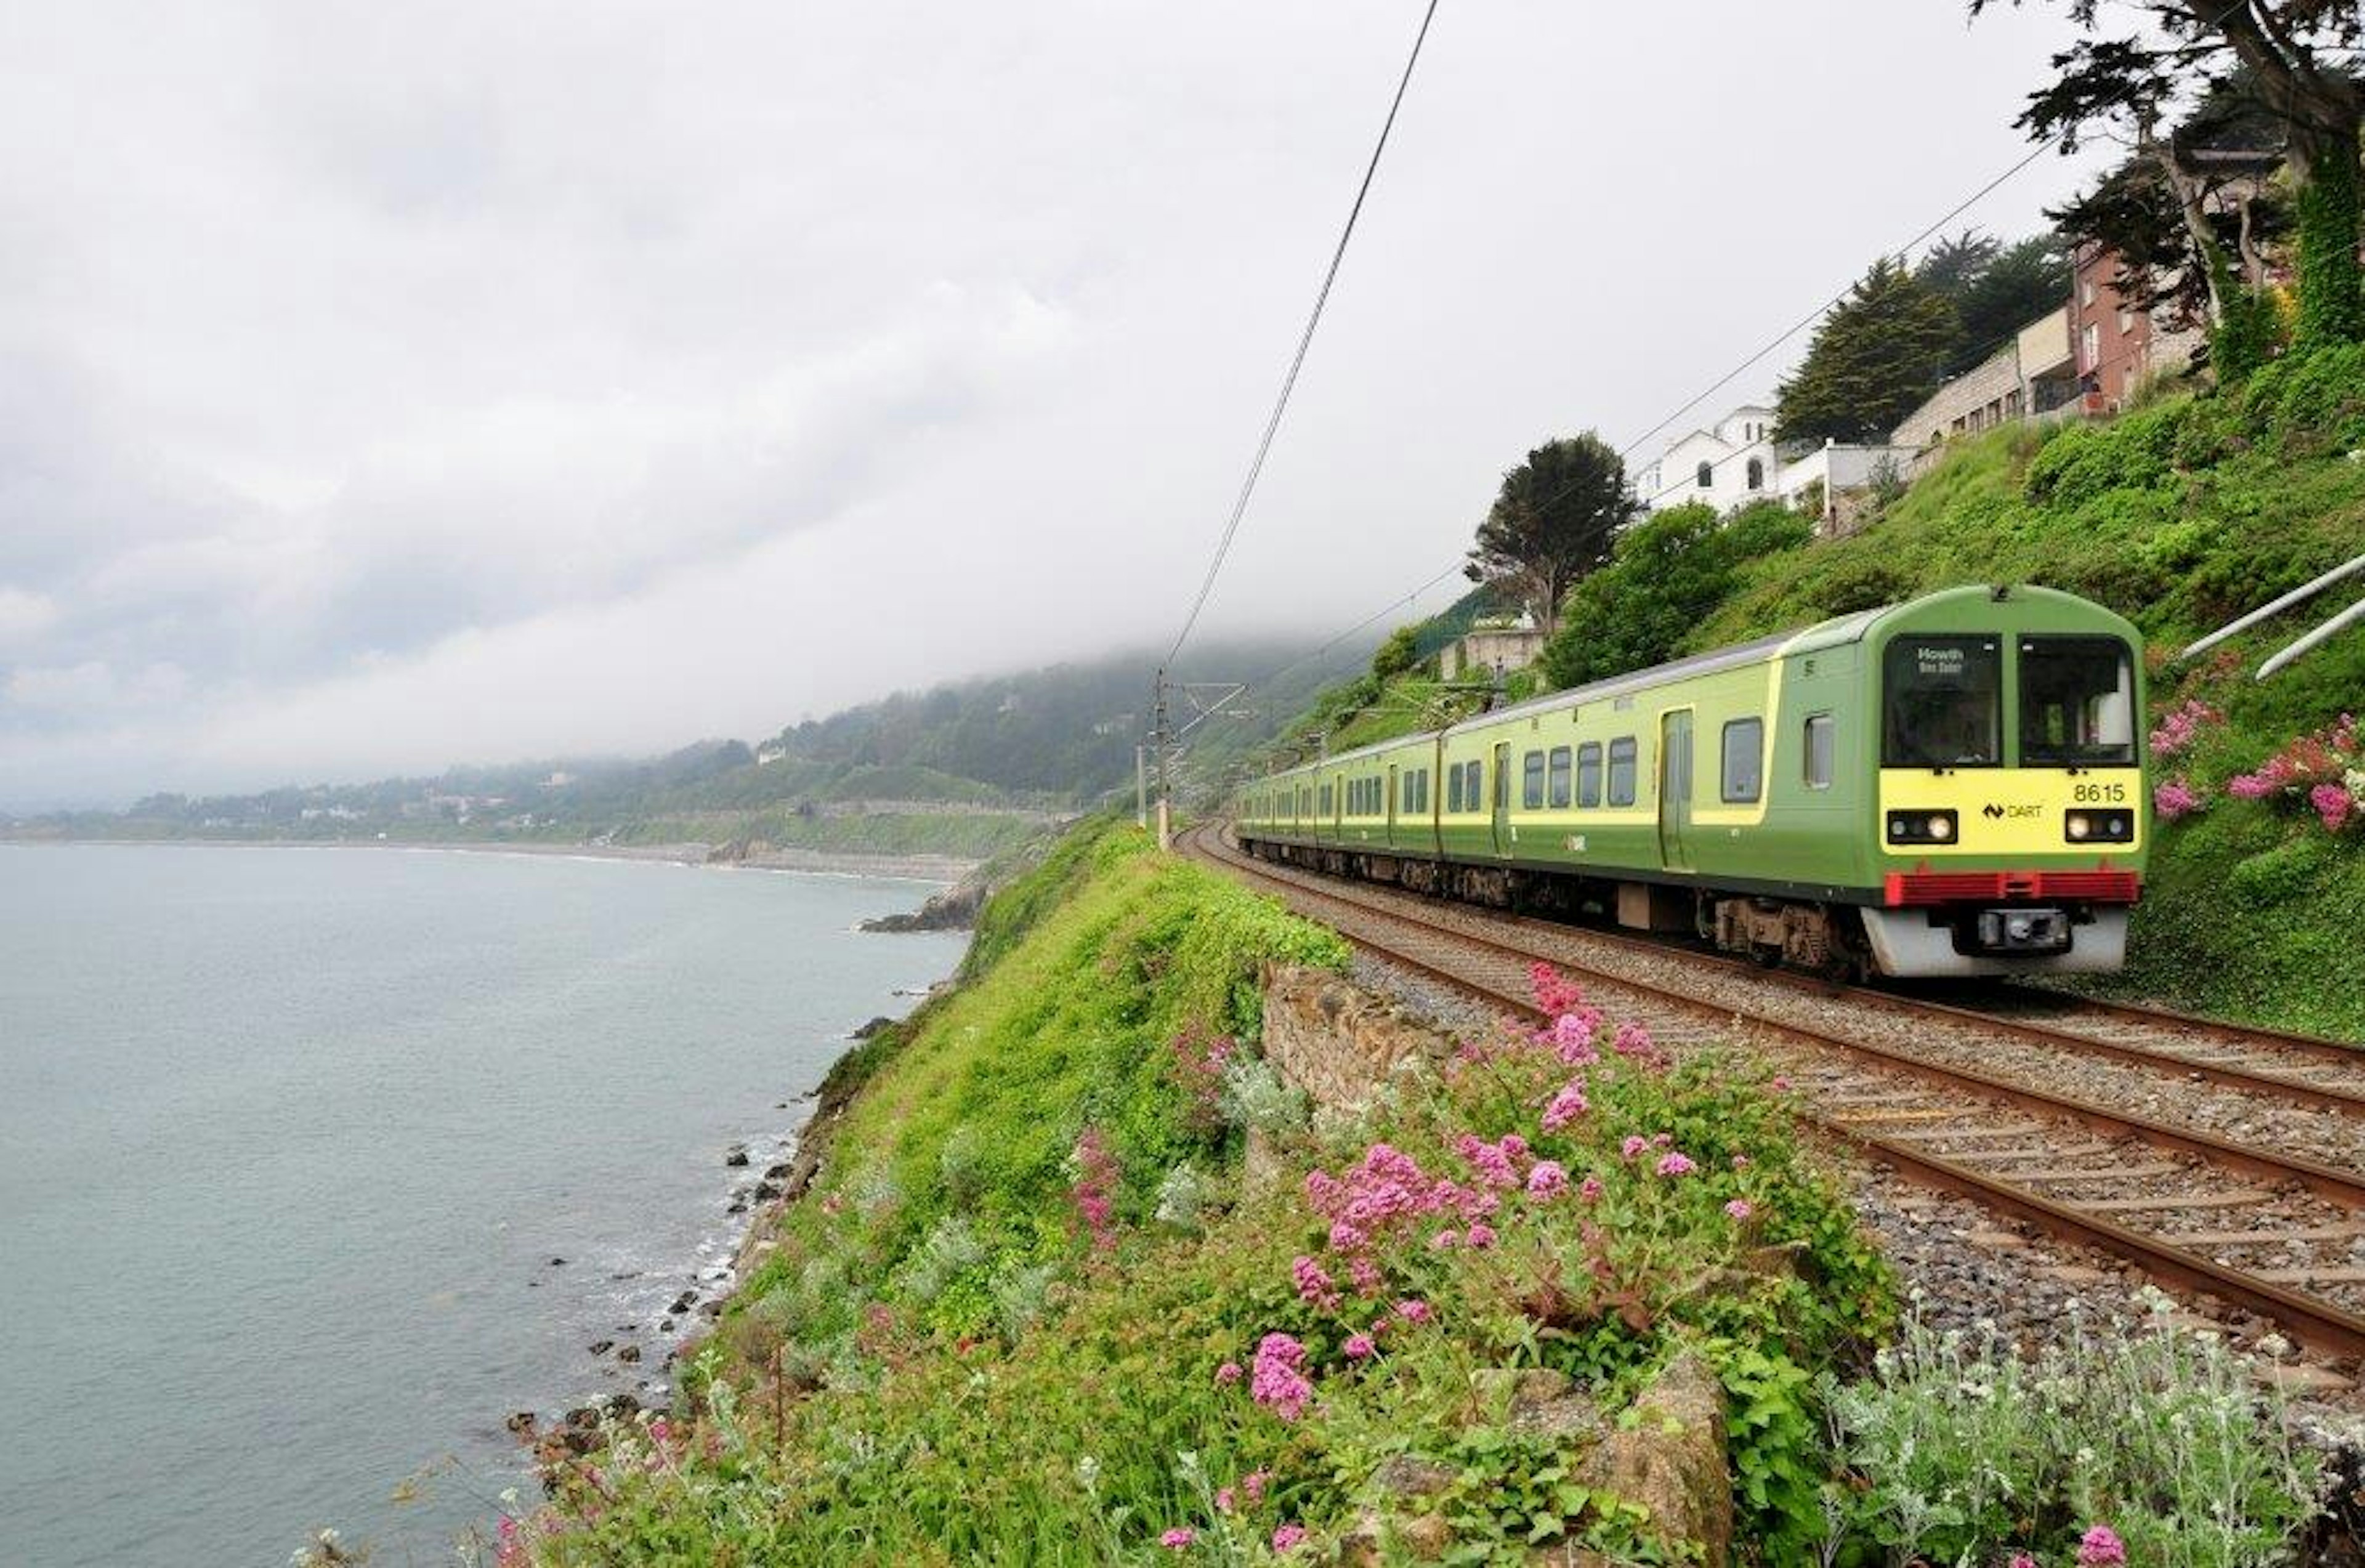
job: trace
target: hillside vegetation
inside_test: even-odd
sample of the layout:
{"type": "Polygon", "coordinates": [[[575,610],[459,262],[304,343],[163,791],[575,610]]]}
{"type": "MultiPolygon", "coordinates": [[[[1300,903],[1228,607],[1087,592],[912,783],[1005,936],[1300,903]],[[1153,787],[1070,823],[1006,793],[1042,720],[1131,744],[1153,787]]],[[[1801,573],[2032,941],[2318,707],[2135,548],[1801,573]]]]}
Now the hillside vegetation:
{"type": "MultiPolygon", "coordinates": [[[[347,785],[295,786],[230,796],[150,795],[126,810],[69,812],[0,823],[0,837],[27,838],[715,846],[830,853],[989,858],[1134,782],[1135,749],[1146,724],[1155,658],[1134,652],[902,694],[789,727],[757,747],[737,740],[706,740],[653,758],[556,758],[347,785]]],[[[1265,743],[1279,717],[1295,711],[1317,689],[1362,661],[1370,644],[1351,639],[1308,655],[1300,644],[1239,642],[1196,648],[1176,679],[1258,680],[1256,708],[1229,715],[1195,736],[1197,755],[1215,760],[1265,743]]]]}

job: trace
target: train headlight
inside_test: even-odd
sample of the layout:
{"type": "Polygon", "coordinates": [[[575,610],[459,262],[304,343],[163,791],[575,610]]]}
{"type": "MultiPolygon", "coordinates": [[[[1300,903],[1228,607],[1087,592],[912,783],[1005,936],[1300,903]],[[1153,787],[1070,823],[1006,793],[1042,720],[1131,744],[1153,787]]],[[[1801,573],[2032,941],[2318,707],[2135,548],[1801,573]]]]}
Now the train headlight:
{"type": "Polygon", "coordinates": [[[2135,836],[2135,814],[2132,810],[2119,809],[2074,810],[2066,813],[2064,820],[2065,839],[2073,843],[2130,844],[2135,836]]]}
{"type": "Polygon", "coordinates": [[[1886,841],[1893,845],[1939,844],[1954,841],[1957,832],[1956,812],[1947,810],[1931,812],[1911,811],[1890,811],[1885,814],[1886,841]]]}

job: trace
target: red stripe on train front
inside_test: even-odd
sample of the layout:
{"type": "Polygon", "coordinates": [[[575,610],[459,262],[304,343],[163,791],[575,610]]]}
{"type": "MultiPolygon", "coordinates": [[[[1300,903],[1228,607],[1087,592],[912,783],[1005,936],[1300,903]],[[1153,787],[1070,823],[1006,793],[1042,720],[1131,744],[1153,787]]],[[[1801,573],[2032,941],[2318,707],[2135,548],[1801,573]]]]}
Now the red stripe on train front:
{"type": "Polygon", "coordinates": [[[1884,903],[1889,907],[1977,902],[2057,900],[2131,904],[2139,899],[2141,874],[2124,870],[2026,870],[2015,871],[1889,872],[1885,877],[1884,903]]]}

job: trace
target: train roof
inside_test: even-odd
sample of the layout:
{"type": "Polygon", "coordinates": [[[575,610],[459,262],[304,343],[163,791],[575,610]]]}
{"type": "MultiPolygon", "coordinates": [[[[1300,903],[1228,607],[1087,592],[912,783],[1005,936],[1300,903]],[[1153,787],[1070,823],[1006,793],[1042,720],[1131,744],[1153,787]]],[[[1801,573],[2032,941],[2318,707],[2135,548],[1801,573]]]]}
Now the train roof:
{"type": "MultiPolygon", "coordinates": [[[[1800,653],[1858,643],[1882,621],[1965,601],[1991,602],[1997,589],[1975,585],[1941,590],[1894,604],[1833,618],[1807,627],[1687,656],[1574,688],[1558,690],[1468,718],[1446,728],[1443,734],[1455,736],[1514,719],[1640,691],[1675,678],[1710,674],[1755,662],[1779,653],[1800,653]]],[[[1266,775],[1272,778],[1309,769],[1347,764],[1397,748],[1413,737],[1402,735],[1266,775]]],[[[2013,596],[2084,606],[2101,619],[2124,626],[2123,619],[2074,595],[2039,587],[2014,585],[2009,590],[2013,596]]]]}

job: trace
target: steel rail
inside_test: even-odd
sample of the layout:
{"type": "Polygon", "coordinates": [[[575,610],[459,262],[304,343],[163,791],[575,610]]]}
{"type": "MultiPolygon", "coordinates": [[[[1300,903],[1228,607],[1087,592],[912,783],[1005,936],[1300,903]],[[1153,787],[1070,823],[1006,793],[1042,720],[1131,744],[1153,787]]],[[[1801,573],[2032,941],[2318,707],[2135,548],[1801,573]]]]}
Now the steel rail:
{"type": "MultiPolygon", "coordinates": [[[[2117,1253],[2159,1279],[2244,1306],[2277,1322],[2302,1342],[2333,1356],[2365,1356],[2365,1318],[2090,1213],[1828,1115],[1808,1111],[1813,1125],[1879,1158],[1919,1184],[1960,1193],[2069,1240],[2117,1253]]],[[[1555,962],[1608,984],[1626,986],[1694,1012],[1753,1023],[1771,1031],[1874,1059],[1884,1067],[1991,1094],[2026,1109],[2038,1109],[2141,1138],[2153,1130],[2169,1135],[2168,1147],[2256,1174],[2306,1182],[2312,1174],[2336,1178],[2352,1193],[2365,1185],[2329,1168],[2264,1153],[1955,1069],[1947,1069],[1785,1022],[1728,1009],[1647,981],[1638,981],[1366,904],[1273,873],[1234,850],[1207,847],[1214,829],[1202,826],[1182,840],[1200,857],[1319,903],[1328,903],[1509,960],[1555,962]]],[[[1341,931],[1351,944],[1474,999],[1538,1020],[1545,1014],[1530,999],[1478,980],[1362,932],[1341,931]]]]}
{"type": "MultiPolygon", "coordinates": [[[[2110,1039],[2057,1024],[2004,1016],[1974,1007],[1903,995],[1889,990],[1781,969],[1766,969],[1740,958],[1622,932],[1608,931],[1473,906],[1461,906],[1501,924],[1569,939],[1587,940],[1661,958],[1671,956],[1825,998],[1843,998],[1895,1013],[1935,1015],[1963,1025],[2003,1033],[2034,1044],[2106,1058],[2147,1070],[2200,1076],[2206,1081],[2333,1114],[2365,1118],[2365,1076],[2357,1089],[2328,1085],[2238,1065],[2209,1062],[2135,1043],[2110,1039]]],[[[2365,1050],[2315,1036],[2254,1028],[2124,1003],[2089,1002],[2088,999],[2023,989],[2018,994],[2062,1001],[2163,1028],[2212,1030],[2238,1045],[2302,1053],[2331,1060],[2365,1074],[2365,1050]]],[[[1370,885],[1382,893],[1414,898],[1401,890],[1347,879],[1341,885],[1370,885]]],[[[1291,866],[1299,875],[1321,875],[1291,866]]]]}

